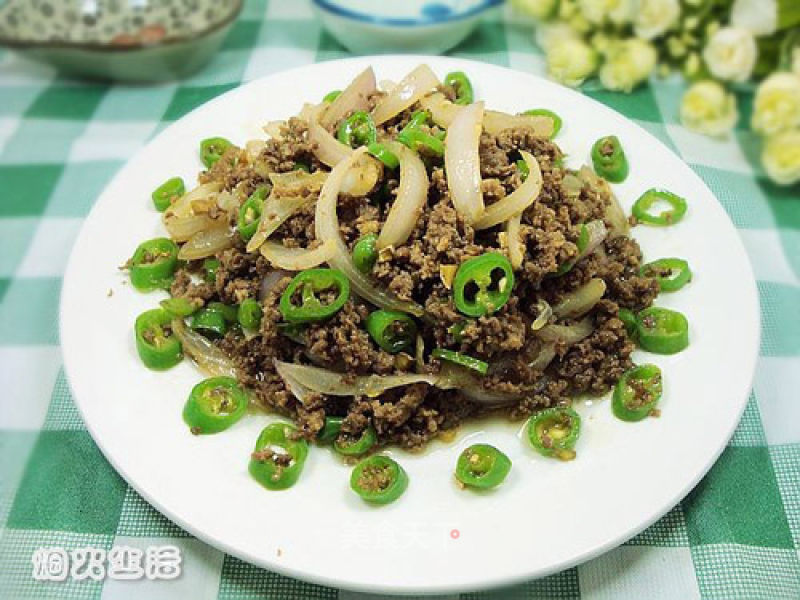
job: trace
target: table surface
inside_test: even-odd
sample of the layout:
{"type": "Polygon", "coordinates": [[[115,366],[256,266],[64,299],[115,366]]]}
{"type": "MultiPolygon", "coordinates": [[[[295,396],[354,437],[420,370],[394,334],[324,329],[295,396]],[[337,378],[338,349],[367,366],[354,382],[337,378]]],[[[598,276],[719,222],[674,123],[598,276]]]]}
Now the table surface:
{"type": "MultiPolygon", "coordinates": [[[[125,161],[158,131],[198,105],[246,81],[290,67],[349,56],[315,21],[307,0],[250,0],[212,64],[186,81],[149,87],[112,86],[63,80],[49,69],[0,50],[0,382],[0,598],[298,598],[379,598],[302,583],[258,568],[218,551],[189,536],[150,507],[109,466],[86,431],[65,381],[58,339],[58,297],[66,259],[79,228],[101,190],[125,161]],[[183,575],[172,582],[78,579],[43,583],[32,578],[37,548],[98,549],[176,545],[183,554],[183,575]]],[[[514,588],[462,595],[466,598],[721,598],[800,598],[800,289],[800,188],[780,188],[767,181],[758,162],[759,140],[747,129],[752,101],[750,92],[739,92],[741,119],[735,134],[721,141],[690,133],[677,122],[682,82],[667,78],[626,95],[609,93],[589,84],[583,92],[635,120],[680,155],[711,187],[738,229],[752,260],[760,296],[763,332],[754,388],[741,423],[718,462],[690,495],[652,527],[619,548],[580,566],[514,588]]],[[[505,12],[490,18],[450,54],[543,74],[543,55],[532,42],[531,27],[505,12]]]]}

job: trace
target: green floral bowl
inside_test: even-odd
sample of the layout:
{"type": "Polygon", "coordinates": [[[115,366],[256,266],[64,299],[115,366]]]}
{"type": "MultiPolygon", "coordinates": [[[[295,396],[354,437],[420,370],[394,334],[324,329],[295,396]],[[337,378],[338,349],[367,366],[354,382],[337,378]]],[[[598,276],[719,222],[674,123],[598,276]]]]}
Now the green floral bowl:
{"type": "Polygon", "coordinates": [[[189,75],[205,65],[219,48],[225,36],[241,10],[243,0],[8,0],[0,0],[0,43],[29,58],[52,65],[65,74],[90,78],[134,82],[151,82],[175,79],[189,75]]]}

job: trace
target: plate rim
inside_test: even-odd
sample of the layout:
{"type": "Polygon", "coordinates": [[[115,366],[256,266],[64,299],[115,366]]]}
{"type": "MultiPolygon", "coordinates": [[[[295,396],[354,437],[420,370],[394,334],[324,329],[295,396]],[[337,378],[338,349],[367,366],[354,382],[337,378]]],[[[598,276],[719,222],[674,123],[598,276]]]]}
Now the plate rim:
{"type": "Polygon", "coordinates": [[[674,493],[666,504],[651,512],[649,518],[604,542],[588,548],[570,558],[543,568],[538,568],[512,575],[502,575],[483,579],[479,585],[455,583],[442,585],[432,580],[428,585],[399,588],[344,580],[308,572],[240,550],[192,525],[135,484],[101,442],[95,429],[87,418],[73,380],[73,359],[65,349],[71,337],[65,316],[67,296],[70,290],[71,273],[76,269],[77,249],[99,200],[128,164],[147,152],[152,142],[194,113],[205,109],[227,95],[272,77],[290,77],[294,73],[324,64],[332,67],[342,64],[369,64],[380,70],[381,61],[404,61],[410,64],[427,63],[435,67],[444,63],[461,64],[465,70],[471,65],[504,71],[552,85],[550,81],[538,75],[491,63],[457,57],[408,54],[358,56],[311,63],[278,71],[243,83],[196,107],[162,129],[126,160],[103,188],[87,214],[76,237],[65,268],[59,300],[59,346],[62,353],[64,374],[75,404],[92,439],[119,476],[151,506],[168,519],[199,540],[238,559],[279,574],[314,584],[351,591],[408,595],[417,594],[426,595],[470,592],[497,588],[542,578],[576,566],[620,546],[659,520],[691,492],[717,461],[728,444],[746,408],[753,385],[761,342],[761,311],[755,276],[751,261],[737,228],[713,191],[682,157],[633,119],[578,91],[564,87],[563,93],[576,94],[603,111],[610,111],[635,128],[638,134],[653,142],[663,151],[673,156],[686,166],[696,184],[706,189],[734,232],[736,241],[745,259],[743,266],[748,275],[740,290],[753,312],[752,348],[747,356],[748,384],[723,440],[685,487],[674,493]]]}

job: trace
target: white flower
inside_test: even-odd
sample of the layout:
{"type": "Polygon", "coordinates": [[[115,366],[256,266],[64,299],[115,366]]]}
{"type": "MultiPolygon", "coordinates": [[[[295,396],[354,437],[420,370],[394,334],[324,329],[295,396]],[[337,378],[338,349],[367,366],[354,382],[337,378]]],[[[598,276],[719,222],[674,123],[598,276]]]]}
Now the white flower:
{"type": "Polygon", "coordinates": [[[793,73],[783,72],[776,72],[763,81],[757,89],[754,101],[754,109],[752,119],[752,126],[755,131],[764,135],[771,135],[787,129],[791,129],[800,126],[800,78],[793,73]]]}
{"type": "Polygon", "coordinates": [[[769,177],[776,183],[783,185],[789,185],[800,181],[800,129],[791,129],[767,138],[762,154],[762,163],[769,177]]]}
{"type": "Polygon", "coordinates": [[[617,25],[622,25],[631,22],[634,14],[634,0],[578,0],[579,6],[585,18],[592,23],[598,25],[604,24],[607,21],[617,25]]]}
{"type": "Polygon", "coordinates": [[[694,84],[687,90],[682,99],[680,109],[681,122],[688,128],[694,131],[708,135],[721,136],[731,131],[738,120],[738,114],[735,97],[727,92],[720,84],[712,80],[706,80],[694,84]]]}
{"type": "Polygon", "coordinates": [[[535,35],[535,40],[537,44],[542,50],[546,52],[556,43],[564,40],[573,39],[577,39],[577,35],[567,23],[561,22],[539,24],[536,28],[535,35]]]}
{"type": "Polygon", "coordinates": [[[580,39],[574,37],[561,39],[550,46],[546,55],[549,74],[556,80],[568,86],[575,87],[579,85],[596,71],[598,60],[598,56],[594,49],[580,39]]]}
{"type": "Polygon", "coordinates": [[[778,23],[778,10],[776,0],[734,0],[731,10],[730,23],[737,27],[747,29],[756,35],[770,35],[776,31],[778,23]]]}
{"type": "Polygon", "coordinates": [[[600,81],[605,88],[610,90],[630,92],[633,88],[647,79],[653,71],[656,65],[657,55],[655,48],[650,43],[638,38],[630,38],[611,43],[605,55],[605,61],[599,72],[600,81]]]}
{"type": "Polygon", "coordinates": [[[677,23],[680,16],[680,5],[678,0],[637,0],[633,19],[635,35],[646,40],[651,40],[663,34],[670,29],[677,23]]]}
{"type": "Polygon", "coordinates": [[[716,31],[709,39],[703,51],[703,57],[712,75],[720,79],[738,82],[746,81],[752,73],[757,57],[757,46],[753,34],[747,30],[734,27],[723,27],[716,31]]]}
{"type": "Polygon", "coordinates": [[[514,9],[521,13],[537,19],[546,19],[553,15],[556,8],[558,0],[512,0],[511,3],[514,9]]]}

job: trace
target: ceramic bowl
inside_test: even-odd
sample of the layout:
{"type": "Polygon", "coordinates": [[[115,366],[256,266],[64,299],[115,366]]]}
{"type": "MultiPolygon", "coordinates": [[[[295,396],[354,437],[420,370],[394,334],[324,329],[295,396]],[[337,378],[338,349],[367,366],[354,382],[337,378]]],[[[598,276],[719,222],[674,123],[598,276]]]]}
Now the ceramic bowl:
{"type": "Polygon", "coordinates": [[[205,65],[217,50],[242,7],[242,0],[55,0],[0,0],[0,43],[29,58],[52,65],[67,74],[93,78],[137,82],[163,81],[185,76],[205,65]]]}
{"type": "Polygon", "coordinates": [[[432,54],[439,54],[455,46],[473,30],[479,19],[492,9],[502,4],[503,0],[406,0],[391,2],[376,2],[372,0],[312,0],[316,11],[327,30],[343,45],[354,53],[397,53],[408,52],[432,54]]]}

